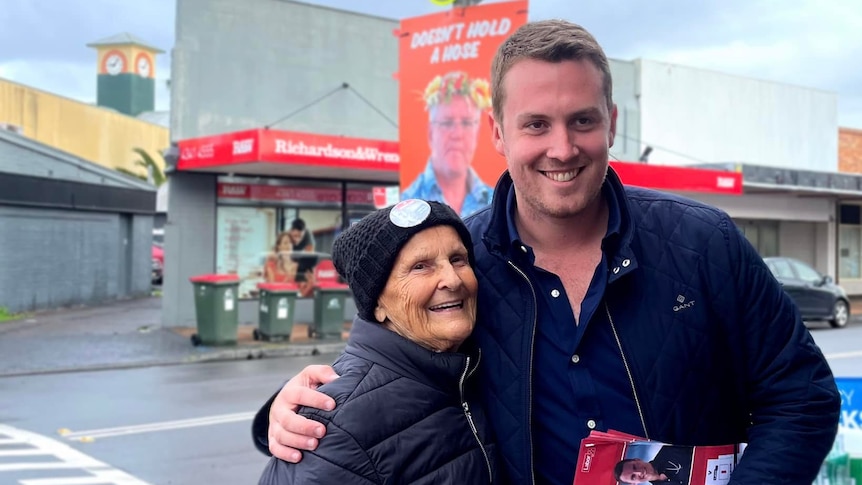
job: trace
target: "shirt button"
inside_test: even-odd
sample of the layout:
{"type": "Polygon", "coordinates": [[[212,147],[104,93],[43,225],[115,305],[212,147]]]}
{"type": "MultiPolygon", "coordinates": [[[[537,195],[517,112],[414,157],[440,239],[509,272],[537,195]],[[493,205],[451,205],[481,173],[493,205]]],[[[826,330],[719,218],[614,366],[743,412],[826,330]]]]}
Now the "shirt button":
{"type": "Polygon", "coordinates": [[[587,427],[592,430],[596,428],[596,424],[595,420],[591,419],[589,419],[586,424],[587,424],[587,427]]]}
{"type": "Polygon", "coordinates": [[[625,259],[624,261],[623,259],[622,266],[624,267],[628,267],[630,265],[631,261],[629,259],[625,259]]]}
{"type": "Polygon", "coordinates": [[[571,359],[572,363],[577,364],[579,363],[580,359],[579,355],[575,354],[571,357],[571,359]]]}
{"type": "Polygon", "coordinates": [[[613,269],[613,273],[616,274],[618,274],[620,270],[620,268],[618,267],[614,267],[613,269]]]}
{"type": "Polygon", "coordinates": [[[520,248],[523,251],[521,252],[527,253],[528,251],[526,247],[527,246],[521,245],[520,248]]]}
{"type": "Polygon", "coordinates": [[[557,289],[553,289],[551,292],[551,296],[554,298],[558,298],[560,294],[560,291],[557,289]]]}

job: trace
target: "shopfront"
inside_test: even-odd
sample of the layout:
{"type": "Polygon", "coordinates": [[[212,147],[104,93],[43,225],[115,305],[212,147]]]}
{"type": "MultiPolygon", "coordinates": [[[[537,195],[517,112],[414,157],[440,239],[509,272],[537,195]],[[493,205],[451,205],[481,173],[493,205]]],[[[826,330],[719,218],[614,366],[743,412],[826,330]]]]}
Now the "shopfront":
{"type": "MultiPolygon", "coordinates": [[[[175,170],[171,177],[171,204],[165,230],[166,261],[163,314],[165,326],[194,326],[190,276],[213,272],[239,275],[240,323],[256,322],[257,283],[274,281],[274,255],[287,250],[291,255],[293,270],[289,278],[326,267],[333,241],[342,230],[371,211],[397,202],[400,157],[398,143],[394,142],[260,129],[178,141],[175,170]],[[300,221],[304,231],[295,231],[296,221],[300,221]],[[292,231],[297,238],[287,238],[292,231]]],[[[734,197],[742,194],[741,174],[727,171],[660,166],[613,161],[612,165],[625,183],[684,193],[734,197]]],[[[297,319],[310,318],[311,309],[297,305],[297,319]]],[[[350,318],[354,306],[348,304],[345,317],[350,318]]]]}
{"type": "MultiPolygon", "coordinates": [[[[266,282],[314,281],[320,271],[331,271],[330,253],[333,241],[340,231],[376,208],[387,205],[386,194],[397,197],[399,157],[398,144],[394,142],[261,129],[179,141],[177,145],[175,169],[171,176],[171,204],[165,229],[166,260],[163,319],[165,326],[194,326],[190,276],[207,273],[235,274],[239,277],[240,323],[254,323],[256,315],[257,284],[266,282]]],[[[310,317],[311,304],[297,304],[297,318],[310,317]]]]}

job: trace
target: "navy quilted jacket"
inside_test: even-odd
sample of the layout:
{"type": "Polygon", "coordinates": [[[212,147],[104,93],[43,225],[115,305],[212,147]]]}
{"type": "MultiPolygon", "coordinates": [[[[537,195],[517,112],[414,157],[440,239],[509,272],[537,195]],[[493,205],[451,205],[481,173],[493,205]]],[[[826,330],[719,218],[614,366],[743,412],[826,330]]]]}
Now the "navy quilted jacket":
{"type": "Polygon", "coordinates": [[[300,409],[301,414],[326,424],[328,432],[314,452],[304,452],[300,464],[291,464],[272,457],[260,480],[260,485],[293,484],[433,484],[456,483],[474,484],[491,483],[496,468],[495,451],[484,416],[478,406],[470,407],[475,401],[464,386],[479,364],[477,353],[473,357],[460,353],[439,353],[428,350],[376,324],[355,319],[345,350],[333,365],[340,378],[318,389],[336,399],[336,408],[329,412],[312,409],[300,409]]]}
{"type": "MultiPolygon", "coordinates": [[[[757,254],[724,212],[701,203],[669,194],[622,185],[611,168],[606,179],[622,209],[622,236],[608,252],[608,281],[599,317],[612,322],[648,438],[683,445],[750,443],[732,478],[732,484],[811,484],[832,444],[837,427],[840,401],[831,371],[803,324],[796,309],[757,254]],[[678,295],[685,295],[685,308],[678,301],[678,295]]],[[[483,352],[483,365],[479,375],[486,410],[497,437],[503,468],[512,483],[528,484],[533,481],[530,421],[542,418],[531,414],[531,379],[536,311],[535,291],[521,269],[512,260],[507,232],[505,200],[512,181],[506,172],[497,184],[493,205],[466,220],[473,236],[479,289],[479,321],[473,335],[483,352]]]]}

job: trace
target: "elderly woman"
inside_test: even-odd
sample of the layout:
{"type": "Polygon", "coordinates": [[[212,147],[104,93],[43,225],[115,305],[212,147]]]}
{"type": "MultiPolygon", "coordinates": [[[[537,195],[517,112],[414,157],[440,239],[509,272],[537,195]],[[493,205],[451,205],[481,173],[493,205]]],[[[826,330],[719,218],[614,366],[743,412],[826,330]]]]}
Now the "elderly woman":
{"type": "Polygon", "coordinates": [[[307,453],[298,465],[272,458],[259,481],[261,485],[294,483],[301,484],[493,483],[495,476],[495,453],[481,409],[472,407],[466,384],[479,364],[479,352],[464,345],[475,324],[477,281],[471,267],[472,249],[470,234],[455,212],[444,204],[411,199],[369,215],[346,230],[333,244],[332,257],[337,271],[350,285],[358,311],[345,350],[332,366],[341,377],[319,388],[337,402],[333,412],[302,408],[299,413],[325,424],[328,431],[315,451],[307,453]]]}

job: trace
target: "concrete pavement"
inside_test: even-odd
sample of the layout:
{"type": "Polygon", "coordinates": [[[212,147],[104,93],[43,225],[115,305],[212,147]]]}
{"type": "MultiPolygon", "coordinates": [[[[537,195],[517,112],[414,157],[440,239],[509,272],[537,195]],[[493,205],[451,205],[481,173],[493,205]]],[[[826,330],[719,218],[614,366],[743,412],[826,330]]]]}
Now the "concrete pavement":
{"type": "Polygon", "coordinates": [[[196,332],[196,328],[162,328],[161,323],[161,300],[158,296],[139,299],[113,302],[102,306],[65,309],[40,312],[15,321],[0,322],[0,377],[62,372],[182,364],[206,361],[246,359],[338,353],[344,346],[343,339],[313,340],[307,339],[307,325],[297,322],[290,340],[281,342],[264,342],[252,340],[252,325],[239,325],[237,345],[224,347],[192,346],[189,336],[196,332]]]}
{"type": "MultiPolygon", "coordinates": [[[[64,309],[40,312],[18,320],[0,323],[0,377],[63,372],[183,364],[207,361],[314,355],[321,353],[337,353],[343,349],[346,332],[341,339],[313,340],[307,338],[307,323],[296,322],[292,336],[288,341],[276,342],[255,341],[252,337],[254,325],[239,325],[237,345],[228,347],[192,346],[189,336],[196,332],[195,328],[162,328],[161,323],[161,300],[158,296],[139,299],[113,302],[101,306],[64,309]]],[[[862,319],[862,299],[854,299],[851,303],[854,320],[862,319]]]]}

